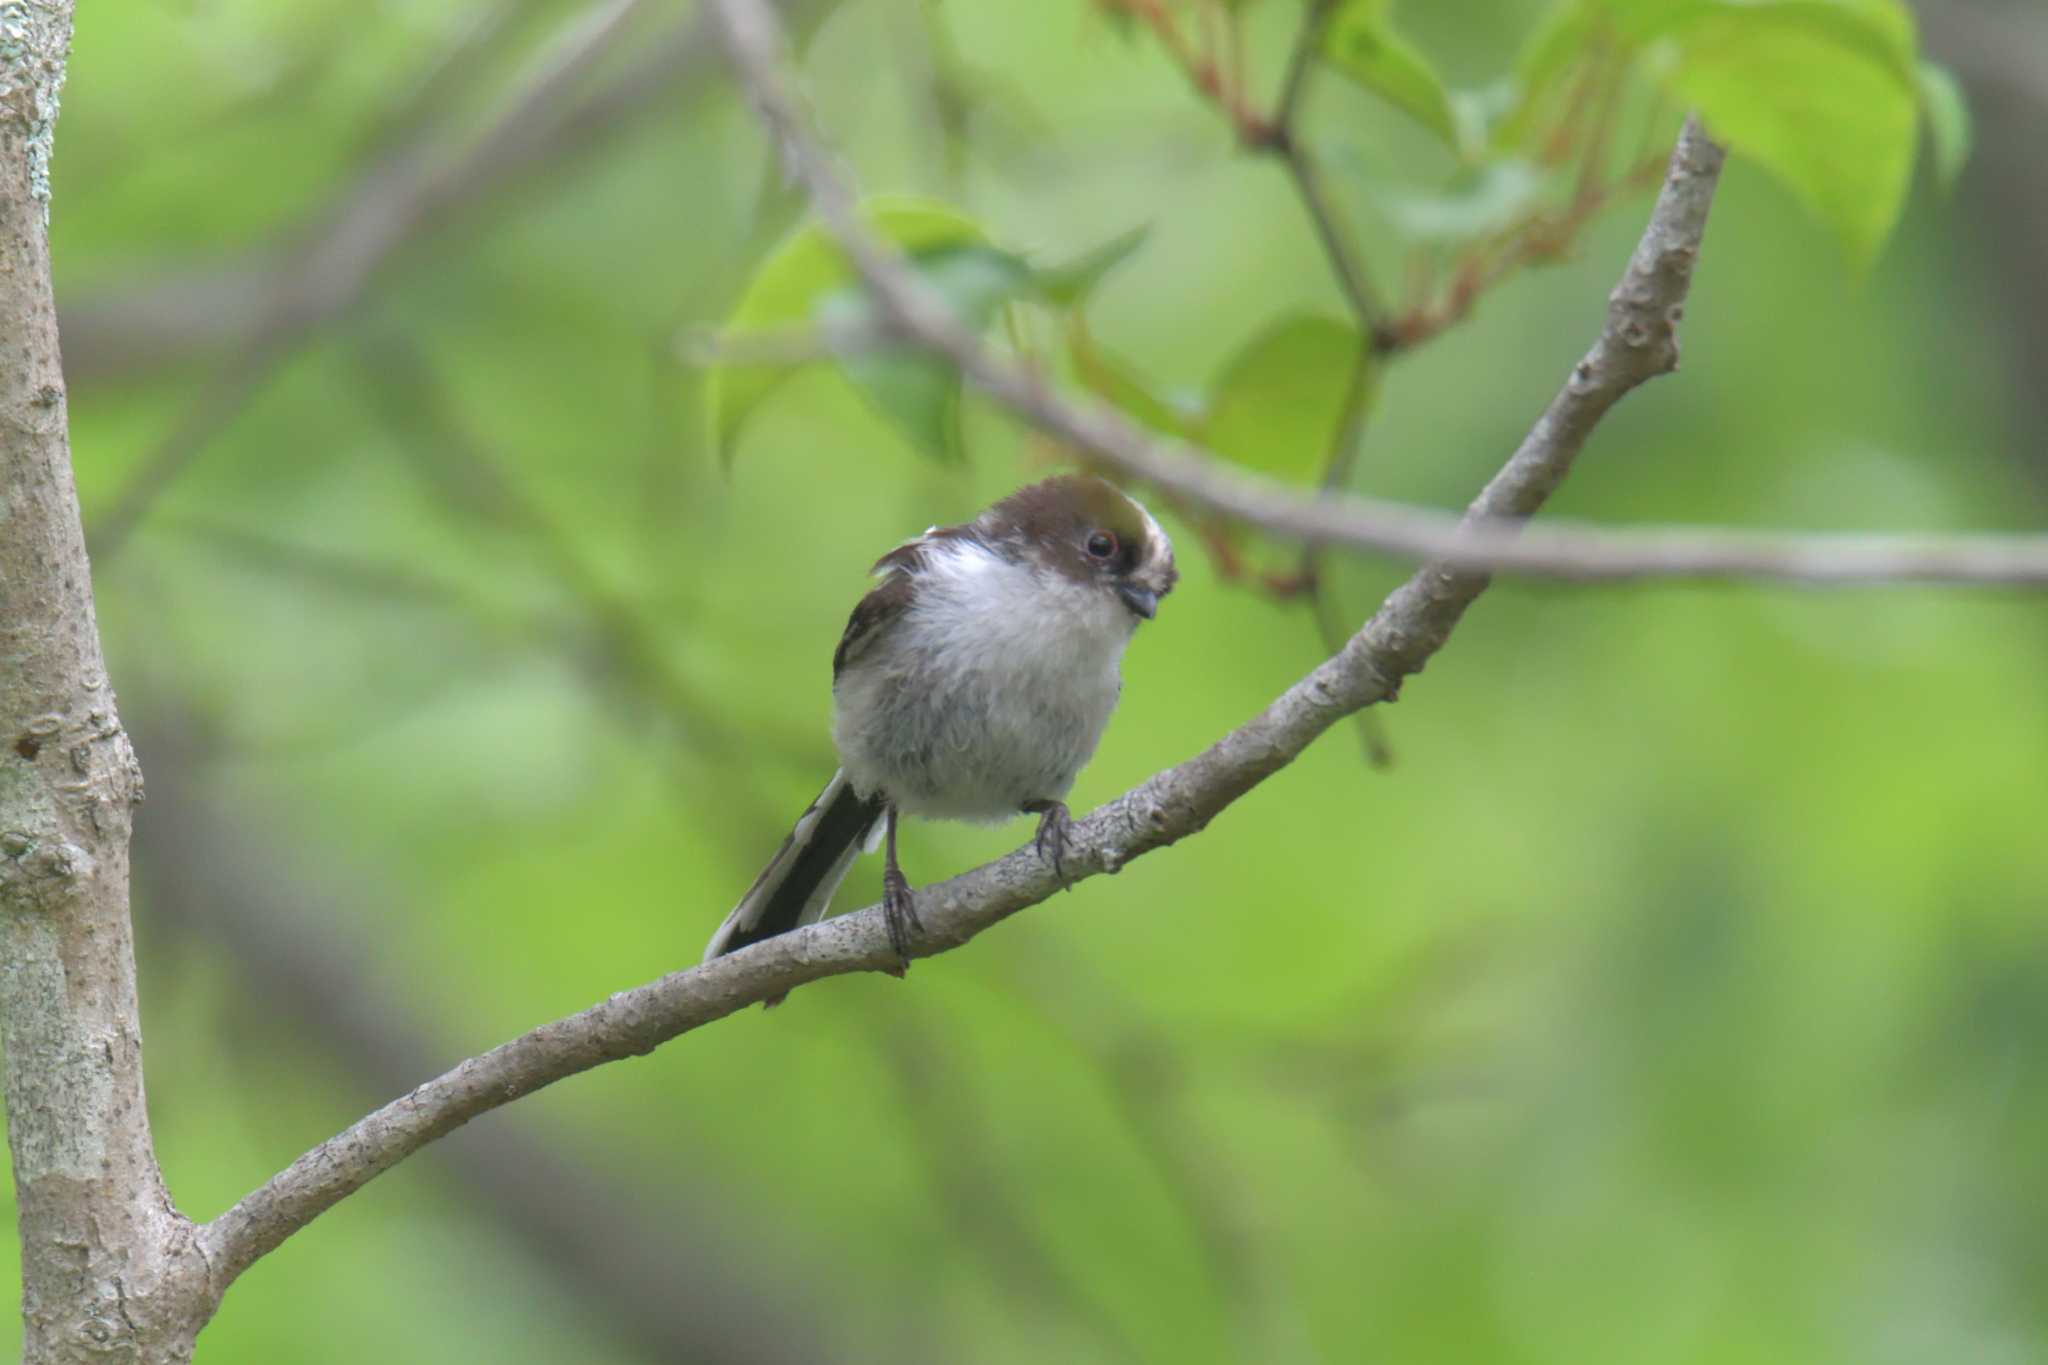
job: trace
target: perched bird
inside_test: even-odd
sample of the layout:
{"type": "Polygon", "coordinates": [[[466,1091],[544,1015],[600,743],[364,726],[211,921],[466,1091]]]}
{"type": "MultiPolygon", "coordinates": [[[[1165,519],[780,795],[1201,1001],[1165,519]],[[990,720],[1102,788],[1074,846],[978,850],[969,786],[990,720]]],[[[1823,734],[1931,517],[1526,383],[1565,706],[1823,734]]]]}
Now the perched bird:
{"type": "Polygon", "coordinates": [[[885,843],[884,906],[891,943],[905,962],[917,920],[911,889],[897,862],[896,835],[900,815],[995,823],[1026,813],[1039,815],[1035,846],[1059,874],[1070,817],[1063,799],[1095,748],[1121,692],[1120,659],[1140,620],[1151,619],[1178,577],[1169,540],[1142,506],[1099,477],[1065,474],[1020,489],[962,525],[935,528],[885,554],[873,567],[879,583],[855,606],[833,658],[834,738],[842,765],[706,946],[706,961],[821,918],[857,854],[885,843]]]}

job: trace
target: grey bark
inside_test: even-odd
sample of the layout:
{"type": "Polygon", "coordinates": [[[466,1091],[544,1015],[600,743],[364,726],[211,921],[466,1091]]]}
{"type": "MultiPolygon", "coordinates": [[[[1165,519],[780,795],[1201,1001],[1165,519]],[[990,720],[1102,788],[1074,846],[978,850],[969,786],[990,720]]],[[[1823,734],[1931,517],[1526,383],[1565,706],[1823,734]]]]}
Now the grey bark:
{"type": "Polygon", "coordinates": [[[0,435],[0,935],[0,1024],[4,1024],[4,1083],[22,1248],[25,1359],[32,1362],[186,1360],[210,1295],[193,1228],[172,1206],[155,1160],[146,1114],[128,898],[131,815],[142,781],[103,666],[68,446],[67,420],[47,243],[48,158],[71,29],[71,0],[0,6],[0,435]]]}

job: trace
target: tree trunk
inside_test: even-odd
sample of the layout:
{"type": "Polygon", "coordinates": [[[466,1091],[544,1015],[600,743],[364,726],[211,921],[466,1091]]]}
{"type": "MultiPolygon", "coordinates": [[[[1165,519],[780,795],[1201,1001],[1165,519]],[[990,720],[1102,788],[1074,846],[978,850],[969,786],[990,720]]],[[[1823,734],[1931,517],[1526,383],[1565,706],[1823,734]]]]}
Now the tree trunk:
{"type": "Polygon", "coordinates": [[[25,1361],[184,1361],[212,1298],[189,1225],[171,1205],[155,1160],[146,1117],[128,899],[131,814],[142,782],[103,667],[72,470],[47,237],[49,153],[71,28],[72,0],[20,0],[0,6],[0,936],[0,1021],[4,1021],[4,1086],[23,1256],[25,1361]]]}

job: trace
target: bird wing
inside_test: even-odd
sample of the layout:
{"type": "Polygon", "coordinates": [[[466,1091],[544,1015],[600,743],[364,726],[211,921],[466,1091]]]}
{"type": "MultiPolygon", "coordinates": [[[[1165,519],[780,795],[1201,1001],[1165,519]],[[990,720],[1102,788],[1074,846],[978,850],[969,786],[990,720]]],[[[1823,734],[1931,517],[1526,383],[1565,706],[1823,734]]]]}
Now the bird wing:
{"type": "Polygon", "coordinates": [[[834,654],[833,673],[835,683],[844,668],[907,612],[916,598],[916,580],[929,550],[942,541],[975,538],[972,525],[930,527],[923,535],[903,543],[880,558],[871,569],[881,580],[854,608],[834,654]]]}

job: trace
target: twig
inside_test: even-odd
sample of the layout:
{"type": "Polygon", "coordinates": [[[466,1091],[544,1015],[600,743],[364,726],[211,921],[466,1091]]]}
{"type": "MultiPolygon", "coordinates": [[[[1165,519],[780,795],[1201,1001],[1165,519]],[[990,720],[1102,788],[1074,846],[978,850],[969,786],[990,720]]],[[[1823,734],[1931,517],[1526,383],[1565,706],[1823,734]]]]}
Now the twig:
{"type": "Polygon", "coordinates": [[[1309,76],[1336,0],[1311,0],[1292,50],[1273,122],[1285,137],[1292,138],[1296,127],[1298,111],[1305,95],[1309,76]]]}
{"type": "MultiPolygon", "coordinates": [[[[784,935],[619,994],[458,1065],[321,1144],[199,1231],[215,1282],[223,1287],[261,1256],[383,1171],[471,1119],[576,1072],[647,1051],[686,1032],[814,980],[857,971],[893,971],[899,966],[878,905],[784,935]]],[[[1250,720],[1199,755],[1155,776],[1076,824],[1063,868],[1069,881],[1117,871],[1134,858],[1198,832],[1232,802],[1289,764],[1337,720],[1387,699],[1441,646],[1466,608],[1487,586],[1487,575],[1437,561],[1415,573],[1350,642],[1250,720]]],[[[1618,292],[1623,297],[1581,370],[1467,514],[1477,520],[1528,516],[1560,482],[1590,427],[1623,393],[1674,363],[1669,327],[1685,295],[1723,156],[1691,122],[1681,136],[1669,180],[1618,292]],[[1628,335],[1646,313],[1666,320],[1660,345],[1628,335]]],[[[735,61],[772,134],[788,150],[817,207],[886,307],[951,337],[958,325],[900,278],[852,217],[852,194],[829,169],[789,100],[779,68],[780,30],[762,0],[711,0],[730,38],[735,61]]],[[[1060,889],[1061,878],[1029,847],[920,893],[919,957],[945,952],[1060,889]]],[[[973,369],[999,377],[969,337],[964,355],[973,369]]]]}
{"type": "Polygon", "coordinates": [[[1383,310],[1362,264],[1357,258],[1335,204],[1322,181],[1320,169],[1299,138],[1291,136],[1281,154],[1343,293],[1366,334],[1378,340],[1383,310]]]}
{"type": "Polygon", "coordinates": [[[1480,296],[1524,267],[1563,258],[1578,234],[1619,195],[1658,184],[1666,160],[1661,153],[1646,157],[1614,181],[1605,184],[1583,183],[1560,212],[1534,212],[1504,232],[1492,247],[1482,245],[1465,257],[1439,301],[1423,303],[1387,323],[1374,338],[1381,355],[1388,356],[1415,348],[1467,317],[1480,296]]]}
{"type": "Polygon", "coordinates": [[[1168,0],[1099,0],[1108,9],[1121,10],[1149,27],[1198,93],[1217,107],[1230,121],[1239,141],[1250,148],[1268,145],[1276,135],[1273,123],[1251,106],[1243,89],[1235,83],[1212,53],[1198,53],[1182,31],[1168,0]]]}
{"type": "Polygon", "coordinates": [[[1323,181],[1319,167],[1298,131],[1299,117],[1335,0],[1311,0],[1298,31],[1268,138],[1258,146],[1279,156],[1287,169],[1338,282],[1363,333],[1378,342],[1383,311],[1375,289],[1323,181]]]}

